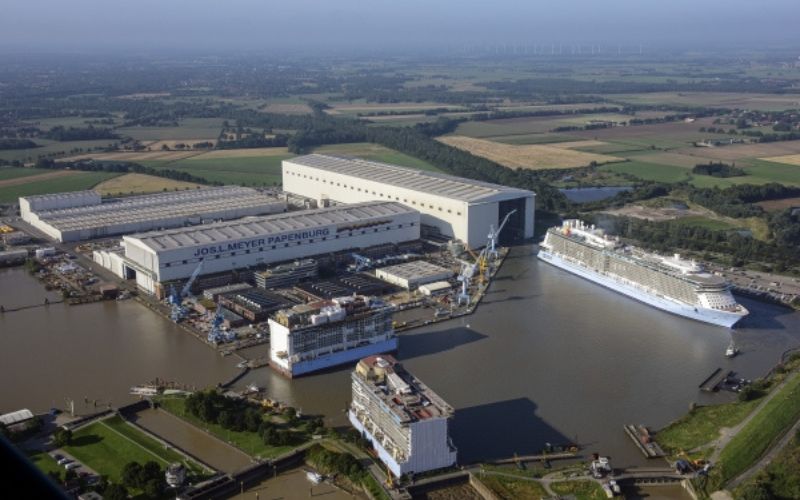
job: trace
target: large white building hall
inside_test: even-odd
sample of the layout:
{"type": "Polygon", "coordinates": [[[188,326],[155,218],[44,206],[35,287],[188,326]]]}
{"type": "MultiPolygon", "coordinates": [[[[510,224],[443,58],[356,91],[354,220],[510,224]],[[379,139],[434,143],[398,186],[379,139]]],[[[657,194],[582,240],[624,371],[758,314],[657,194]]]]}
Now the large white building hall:
{"type": "Polygon", "coordinates": [[[399,203],[385,202],[371,202],[263,216],[189,227],[124,236],[122,243],[123,269],[117,272],[129,277],[135,271],[138,287],[155,294],[157,283],[188,278],[202,261],[204,274],[223,272],[235,269],[390,243],[398,243],[417,240],[420,236],[420,213],[399,203]]]}
{"type": "Polygon", "coordinates": [[[282,161],[283,188],[286,192],[317,200],[321,205],[330,200],[341,203],[351,203],[375,200],[387,200],[399,202],[421,212],[421,223],[437,228],[444,236],[461,240],[473,248],[485,245],[491,226],[497,227],[508,213],[515,210],[499,239],[502,245],[533,237],[534,226],[535,192],[463,178],[359,159],[351,159],[319,154],[312,154],[282,161]]]}
{"type": "Polygon", "coordinates": [[[85,191],[25,197],[20,198],[21,218],[57,241],[63,242],[78,241],[153,230],[177,227],[211,220],[240,218],[244,216],[270,214],[287,210],[285,201],[264,194],[254,189],[234,186],[226,186],[108,199],[104,201],[96,191],[85,191]]]}

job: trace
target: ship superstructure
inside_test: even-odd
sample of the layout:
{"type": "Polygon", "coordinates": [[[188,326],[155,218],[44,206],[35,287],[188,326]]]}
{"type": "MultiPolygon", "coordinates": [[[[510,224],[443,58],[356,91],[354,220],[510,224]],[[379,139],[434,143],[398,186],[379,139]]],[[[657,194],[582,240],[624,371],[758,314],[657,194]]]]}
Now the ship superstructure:
{"type": "Polygon", "coordinates": [[[640,301],[669,312],[700,321],[730,328],[748,314],[748,309],[737,303],[731,292],[729,284],[722,278],[708,272],[696,262],[682,258],[679,254],[667,257],[621,243],[618,238],[609,237],[603,230],[574,219],[564,221],[562,226],[549,229],[540,247],[539,258],[549,263],[640,301]]]}
{"type": "Polygon", "coordinates": [[[270,366],[287,376],[292,377],[353,361],[374,354],[390,352],[397,349],[398,341],[393,326],[393,308],[374,298],[363,296],[348,296],[299,305],[279,311],[269,320],[270,334],[270,366]]]}

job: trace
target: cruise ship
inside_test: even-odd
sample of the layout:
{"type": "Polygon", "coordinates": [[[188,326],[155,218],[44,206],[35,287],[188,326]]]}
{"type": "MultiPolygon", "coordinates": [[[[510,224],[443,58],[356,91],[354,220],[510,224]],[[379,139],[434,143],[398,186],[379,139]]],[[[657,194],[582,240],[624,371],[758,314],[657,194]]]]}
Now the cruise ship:
{"type": "Polygon", "coordinates": [[[398,340],[393,327],[393,308],[375,298],[356,295],[298,305],[279,311],[269,320],[270,334],[270,367],[290,378],[358,360],[366,356],[396,351],[398,346],[398,340]]]}
{"type": "Polygon", "coordinates": [[[564,221],[562,226],[550,228],[547,232],[538,254],[539,258],[544,261],[630,297],[668,312],[699,321],[730,328],[750,313],[747,309],[735,301],[725,280],[706,271],[694,261],[682,259],[679,254],[669,257],[647,252],[631,246],[621,244],[618,238],[609,237],[602,230],[573,219],[564,221]]]}

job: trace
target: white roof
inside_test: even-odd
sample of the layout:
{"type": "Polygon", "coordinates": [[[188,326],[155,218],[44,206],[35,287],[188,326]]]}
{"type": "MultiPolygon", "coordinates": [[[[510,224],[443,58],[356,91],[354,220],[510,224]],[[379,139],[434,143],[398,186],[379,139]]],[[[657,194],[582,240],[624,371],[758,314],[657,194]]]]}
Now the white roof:
{"type": "Polygon", "coordinates": [[[534,192],[440,173],[425,171],[384,163],[359,159],[317,154],[312,154],[283,161],[286,163],[321,169],[330,172],[359,178],[471,203],[493,201],[514,198],[532,196],[534,192]]]}
{"type": "Polygon", "coordinates": [[[187,247],[192,247],[242,239],[259,237],[291,231],[303,230],[343,223],[361,223],[372,220],[408,214],[416,214],[416,211],[397,202],[375,201],[355,204],[253,217],[198,226],[143,233],[122,237],[126,240],[133,240],[157,252],[187,247]]]}
{"type": "Polygon", "coordinates": [[[420,286],[420,289],[424,289],[430,292],[435,292],[452,288],[452,286],[449,282],[445,281],[437,281],[431,283],[425,284],[420,286]]]}
{"type": "Polygon", "coordinates": [[[94,197],[100,197],[99,193],[93,190],[85,190],[81,191],[62,192],[46,194],[25,196],[19,198],[32,202],[49,200],[68,199],[87,197],[89,196],[94,197]]]}
{"type": "Polygon", "coordinates": [[[110,225],[125,224],[154,221],[179,217],[201,216],[227,210],[265,206],[278,201],[250,188],[234,186],[215,187],[128,197],[93,205],[37,211],[39,219],[62,231],[85,229],[110,225]]]}
{"type": "Polygon", "coordinates": [[[0,415],[0,422],[6,425],[12,425],[23,421],[28,420],[34,417],[33,413],[28,409],[20,410],[2,415],[0,415]]]}

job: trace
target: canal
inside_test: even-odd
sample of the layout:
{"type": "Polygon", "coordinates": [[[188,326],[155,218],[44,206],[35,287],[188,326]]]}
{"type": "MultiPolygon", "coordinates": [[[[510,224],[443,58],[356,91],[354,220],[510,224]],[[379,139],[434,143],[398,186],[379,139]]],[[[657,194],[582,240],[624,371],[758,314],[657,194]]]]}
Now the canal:
{"type": "MultiPolygon", "coordinates": [[[[731,338],[727,330],[663,313],[536,260],[533,246],[515,248],[475,315],[406,332],[401,337],[398,359],[457,409],[451,431],[462,462],[538,452],[545,443],[577,442],[594,451],[611,456],[615,466],[640,465],[645,461],[621,430],[624,423],[644,424],[657,429],[685,413],[692,402],[711,403],[733,399],[731,394],[701,395],[697,385],[718,367],[734,370],[748,379],[764,375],[786,349],[800,345],[800,314],[779,307],[746,300],[742,301],[753,313],[732,333],[743,354],[730,361],[722,355],[731,338]]],[[[159,377],[200,386],[213,385],[235,373],[235,361],[221,358],[197,340],[132,300],[80,306],[58,305],[0,316],[0,374],[5,381],[0,408],[4,412],[26,407],[39,411],[61,404],[65,396],[123,402],[129,386],[159,377]]],[[[254,370],[237,383],[242,387],[254,382],[266,388],[271,397],[300,408],[305,413],[323,414],[330,425],[346,425],[344,409],[350,399],[350,366],[290,381],[266,369],[254,370]]],[[[41,303],[43,290],[20,269],[0,271],[0,299],[41,303]]]]}

